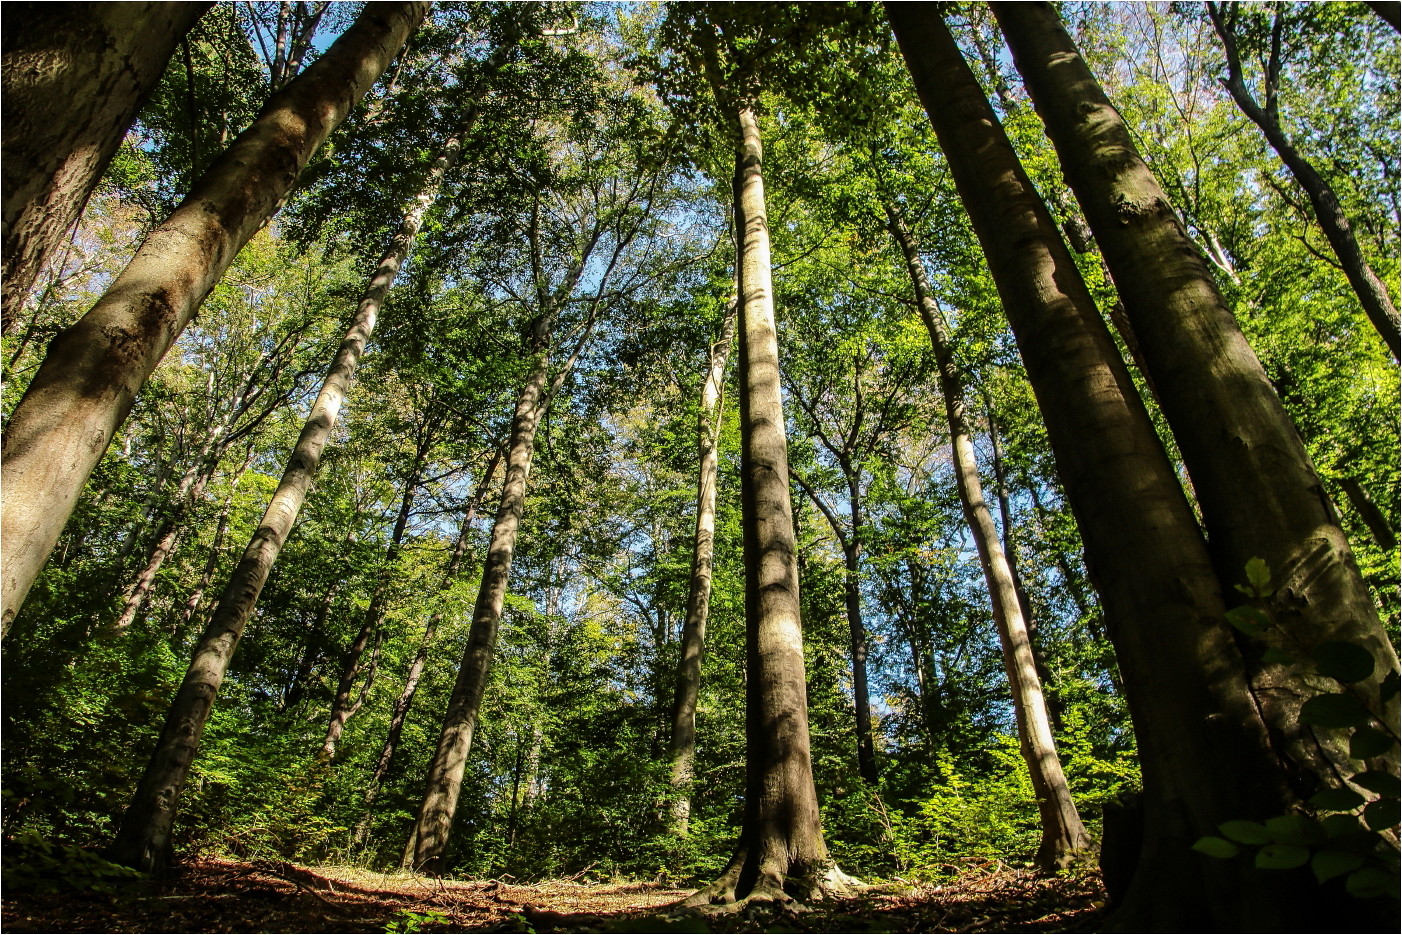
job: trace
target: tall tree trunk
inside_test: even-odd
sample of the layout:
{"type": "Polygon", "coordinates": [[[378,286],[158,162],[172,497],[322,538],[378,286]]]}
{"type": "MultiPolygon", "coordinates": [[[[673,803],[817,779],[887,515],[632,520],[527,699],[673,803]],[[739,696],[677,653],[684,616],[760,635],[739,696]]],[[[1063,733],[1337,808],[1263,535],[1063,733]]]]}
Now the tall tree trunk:
{"type": "MultiPolygon", "coordinates": [[[[1290,653],[1307,655],[1321,643],[1345,639],[1367,648],[1377,664],[1371,678],[1350,685],[1383,725],[1397,723],[1398,706],[1381,699],[1382,678],[1398,671],[1398,659],[1313,464],[1270,381],[1217,288],[1210,267],[1189,238],[1149,168],[1138,155],[1127,128],[1086,65],[1049,3],[998,4],[995,12],[1111,272],[1157,384],[1160,402],[1192,479],[1224,594],[1245,581],[1247,561],[1263,558],[1271,572],[1271,612],[1292,643],[1290,653]]],[[[1247,647],[1247,672],[1256,705],[1270,728],[1278,771],[1301,800],[1356,770],[1345,740],[1300,723],[1300,704],[1314,694],[1289,667],[1264,662],[1257,647],[1247,647]]]]}
{"type": "Polygon", "coordinates": [[[950,431],[957,488],[983,570],[1002,647],[1005,669],[1012,694],[1021,752],[1029,770],[1038,805],[1042,836],[1036,856],[1037,865],[1046,872],[1064,868],[1092,844],[1073,801],[1056,749],[1023,606],[1016,589],[1013,574],[984,495],[966,415],[963,379],[954,361],[943,312],[938,308],[914,239],[897,207],[887,202],[888,223],[905,259],[920,313],[930,336],[939,368],[939,380],[950,431]]]}
{"type": "Polygon", "coordinates": [[[432,440],[432,431],[426,431],[421,436],[413,467],[405,485],[392,533],[361,627],[342,660],[342,670],[323,741],[317,756],[318,760],[329,762],[334,758],[337,744],[349,719],[359,710],[360,702],[352,702],[351,696],[363,667],[361,660],[372,636],[378,632],[383,619],[390,581],[399,554],[432,440]]]}
{"type": "Polygon", "coordinates": [[[1396,532],[1374,500],[1368,495],[1359,478],[1349,475],[1339,477],[1338,481],[1353,509],[1364,522],[1376,544],[1385,551],[1390,551],[1397,547],[1398,541],[1396,532]]]}
{"type": "Polygon", "coordinates": [[[364,349],[376,325],[378,312],[409,250],[446,170],[458,151],[456,139],[438,157],[424,186],[370,280],[262,520],[240,560],[198,645],[186,676],[173,702],[158,744],[111,850],[114,859],[146,871],[163,866],[169,856],[170,834],[177,803],[216,694],[249,617],[305,499],[364,349]]]}
{"type": "MultiPolygon", "coordinates": [[[[393,706],[388,731],[363,799],[366,814],[356,828],[355,843],[362,844],[369,832],[370,808],[374,803],[395,756],[401,739],[403,726],[414,699],[427,662],[429,652],[444,615],[443,609],[434,611],[426,624],[418,649],[406,675],[405,683],[393,706]]],[[[472,526],[501,459],[501,450],[497,448],[487,466],[465,514],[445,571],[440,591],[446,591],[455,581],[468,547],[472,526]]]]}
{"type": "Polygon", "coordinates": [[[696,738],[696,716],[712,579],[717,481],[717,446],[723,411],[722,394],[725,370],[734,336],[738,298],[725,311],[720,339],[711,347],[708,370],[703,385],[697,424],[698,452],[697,511],[686,614],[682,630],[668,749],[670,764],[670,784],[673,796],[671,812],[672,831],[681,835],[687,832],[690,814],[696,738]]]}
{"type": "Polygon", "coordinates": [[[738,106],[735,196],[740,314],[739,378],[742,437],[742,499],[746,580],[746,784],[744,822],[737,850],[720,878],[688,899],[688,906],[754,900],[786,902],[846,891],[849,882],[830,859],[822,833],[811,763],[796,554],[772,286],[768,224],[762,176],[762,148],[754,104],[743,100],[738,106]]]}
{"type": "MultiPolygon", "coordinates": [[[[1207,10],[1223,43],[1229,74],[1220,80],[1244,115],[1258,126],[1310,200],[1317,221],[1366,313],[1396,360],[1402,353],[1402,335],[1399,330],[1399,313],[1387,289],[1366,260],[1332,186],[1295,147],[1282,128],[1277,111],[1282,13],[1276,10],[1271,36],[1270,58],[1267,68],[1265,105],[1259,103],[1246,84],[1237,44],[1235,25],[1238,4],[1206,3],[1207,10]]],[[[1154,215],[1153,199],[1142,195],[1131,203],[1131,211],[1154,215]]],[[[1117,173],[1114,183],[1126,184],[1125,175],[1140,175],[1134,168],[1117,173]]],[[[1084,79],[1061,78],[1067,82],[1074,80],[1089,93],[1084,79]]],[[[1095,223],[1090,205],[1085,206],[1093,228],[1095,223]]],[[[1099,145],[1117,145],[1106,140],[1099,145]]],[[[1094,93],[1103,98],[1096,85],[1094,93]]],[[[1078,193],[1084,204],[1087,197],[1078,193]]]]}
{"type": "Polygon", "coordinates": [[[453,819],[480,706],[495,652],[497,634],[530,473],[536,431],[546,404],[549,369],[549,348],[554,315],[542,312],[532,328],[533,368],[517,400],[511,427],[504,486],[476,601],[467,645],[449,701],[437,748],[429,767],[425,795],[414,830],[414,869],[430,873],[442,873],[453,819]]]}
{"type": "Polygon", "coordinates": [[[248,239],[267,222],[285,198],[312,154],[380,75],[428,10],[428,2],[368,3],[354,25],[313,65],[270,100],[257,120],[211,165],[176,211],[148,235],[128,265],[93,308],[50,343],[49,352],[9,420],[3,441],[3,466],[6,482],[0,545],[0,627],[7,630],[59,536],[91,472],[129,412],[138,391],[248,239]]]}
{"type": "Polygon", "coordinates": [[[1125,682],[1144,773],[1147,827],[1137,876],[1182,895],[1159,925],[1203,917],[1212,903],[1239,906],[1260,891],[1245,884],[1260,874],[1253,867],[1205,867],[1190,846],[1226,819],[1278,814],[1290,800],[1279,772],[1260,768],[1273,758],[1263,724],[1249,699],[1240,652],[1224,618],[1225,602],[1201,532],[1129,375],[1045,204],[1041,201],[933,3],[887,3],[886,11],[986,256],[1042,413],[1061,479],[1083,535],[1091,578],[1099,591],[1125,682]],[[1240,782],[1220,782],[1224,774],[1242,777],[1240,782]]]}
{"type": "Polygon", "coordinates": [[[212,4],[208,2],[117,2],[109,3],[16,3],[6,10],[2,62],[4,113],[0,166],[3,188],[3,331],[8,334],[46,261],[74,225],[137,113],[156,86],[181,39],[212,4]]]}

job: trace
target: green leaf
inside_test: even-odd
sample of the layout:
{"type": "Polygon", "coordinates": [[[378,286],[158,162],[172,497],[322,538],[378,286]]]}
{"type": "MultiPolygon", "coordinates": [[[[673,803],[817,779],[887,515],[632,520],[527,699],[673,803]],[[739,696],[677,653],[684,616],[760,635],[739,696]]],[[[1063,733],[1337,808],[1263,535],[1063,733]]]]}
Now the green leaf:
{"type": "Polygon", "coordinates": [[[1402,793],[1402,785],[1399,781],[1398,777],[1386,772],[1378,770],[1370,770],[1351,777],[1354,783],[1380,795],[1398,798],[1402,793]]]}
{"type": "Polygon", "coordinates": [[[1371,898],[1396,894],[1399,889],[1394,875],[1375,867],[1364,867],[1352,872],[1346,883],[1346,889],[1353,896],[1361,898],[1371,898]]]}
{"type": "Polygon", "coordinates": [[[1369,719],[1369,713],[1359,700],[1352,695],[1341,693],[1326,693],[1311,698],[1302,705],[1299,716],[1300,723],[1329,728],[1339,728],[1363,726],[1369,719]]]}
{"type": "Polygon", "coordinates": [[[1381,755],[1392,749],[1395,743],[1391,737],[1372,727],[1365,726],[1357,728],[1350,739],[1349,756],[1358,759],[1365,759],[1381,755]]]}
{"type": "Polygon", "coordinates": [[[1347,814],[1334,814],[1326,816],[1319,822],[1331,838],[1341,838],[1358,832],[1362,829],[1355,815],[1347,814]]]}
{"type": "Polygon", "coordinates": [[[1310,851],[1307,847],[1291,844],[1267,844],[1256,853],[1255,864],[1258,868],[1269,869],[1290,869],[1302,866],[1310,860],[1310,851]]]}
{"type": "Polygon", "coordinates": [[[1265,828],[1274,843],[1296,845],[1320,844],[1327,840],[1328,836],[1319,823],[1305,816],[1296,814],[1289,814],[1266,820],[1265,828]]]}
{"type": "Polygon", "coordinates": [[[1309,800],[1311,805],[1319,809],[1337,812],[1345,812],[1356,808],[1364,803],[1365,799],[1353,790],[1344,788],[1326,789],[1316,794],[1309,800]]]}
{"type": "Polygon", "coordinates": [[[1362,866],[1364,859],[1362,855],[1346,851],[1330,850],[1321,850],[1313,855],[1310,862],[1311,868],[1319,882],[1323,882],[1350,872],[1362,866]]]}
{"type": "Polygon", "coordinates": [[[1267,664],[1282,665],[1290,665],[1296,662],[1295,657],[1275,647],[1268,647],[1262,654],[1262,661],[1267,664]]]}
{"type": "Polygon", "coordinates": [[[1260,608],[1249,605],[1244,605],[1228,610],[1225,615],[1228,622],[1237,629],[1249,636],[1259,637],[1271,623],[1269,616],[1260,608]]]}
{"type": "Polygon", "coordinates": [[[1317,645],[1311,653],[1317,671],[1321,674],[1347,684],[1362,681],[1371,676],[1375,667],[1374,658],[1368,650],[1355,643],[1347,641],[1329,641],[1317,645]]]}
{"type": "Polygon", "coordinates": [[[1248,582],[1255,593],[1262,596],[1269,594],[1270,574],[1267,564],[1263,559],[1256,557],[1249,560],[1246,564],[1246,570],[1248,582]]]}
{"type": "Polygon", "coordinates": [[[1402,805],[1397,798],[1382,798],[1369,803],[1365,808],[1363,814],[1365,823],[1370,830],[1381,831],[1398,825],[1402,818],[1402,805]]]}
{"type": "Polygon", "coordinates": [[[1211,836],[1200,838],[1191,848],[1198,852],[1214,858],[1225,859],[1236,856],[1240,851],[1236,845],[1222,838],[1211,836]]]}
{"type": "Polygon", "coordinates": [[[1219,824],[1219,830],[1230,840],[1243,844],[1254,845],[1262,845],[1272,842],[1272,837],[1262,824],[1255,822],[1243,820],[1234,820],[1219,824]]]}

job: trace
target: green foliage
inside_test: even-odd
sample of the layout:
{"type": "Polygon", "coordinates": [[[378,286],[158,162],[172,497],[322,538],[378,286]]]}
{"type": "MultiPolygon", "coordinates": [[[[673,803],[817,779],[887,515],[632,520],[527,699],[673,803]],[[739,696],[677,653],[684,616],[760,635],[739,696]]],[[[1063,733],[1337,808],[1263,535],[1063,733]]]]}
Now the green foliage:
{"type": "Polygon", "coordinates": [[[28,830],[4,843],[3,883],[8,893],[62,894],[83,891],[104,894],[114,894],[120,885],[144,878],[142,874],[132,869],[109,862],[90,849],[57,843],[28,830]]]}
{"type": "Polygon", "coordinates": [[[406,935],[423,931],[426,926],[434,926],[445,925],[451,921],[449,916],[442,911],[430,909],[421,911],[402,909],[397,911],[393,919],[385,925],[384,931],[388,933],[400,933],[406,935]]]}

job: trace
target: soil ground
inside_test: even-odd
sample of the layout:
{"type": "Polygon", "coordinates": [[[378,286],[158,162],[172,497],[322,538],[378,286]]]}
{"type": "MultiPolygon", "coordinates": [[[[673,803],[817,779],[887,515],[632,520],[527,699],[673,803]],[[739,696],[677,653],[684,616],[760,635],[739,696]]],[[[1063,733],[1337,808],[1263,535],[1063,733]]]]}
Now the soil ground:
{"type": "Polygon", "coordinates": [[[6,891],[3,902],[3,929],[9,933],[46,932],[96,933],[101,932],[193,933],[218,932],[320,933],[405,932],[697,932],[1076,932],[1092,930],[1101,915],[1104,897],[1098,877],[1090,873],[1045,879],[995,862],[970,862],[955,880],[941,884],[897,884],[874,887],[857,898],[819,905],[799,914],[765,909],[722,917],[675,917],[674,906],[693,891],[657,883],[590,883],[574,880],[525,885],[499,881],[451,881],[401,874],[385,875],[347,867],[306,868],[272,861],[242,862],[204,858],[186,862],[161,881],[124,884],[108,895],[80,892],[37,894],[6,891]]]}

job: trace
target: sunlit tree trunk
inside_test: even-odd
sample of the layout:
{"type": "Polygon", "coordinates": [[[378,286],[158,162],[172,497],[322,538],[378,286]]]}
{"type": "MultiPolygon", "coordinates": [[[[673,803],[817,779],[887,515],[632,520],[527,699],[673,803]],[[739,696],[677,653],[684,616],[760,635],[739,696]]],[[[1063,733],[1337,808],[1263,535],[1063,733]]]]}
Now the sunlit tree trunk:
{"type": "Polygon", "coordinates": [[[949,425],[957,487],[987,585],[1013,701],[1021,751],[1030,773],[1043,833],[1035,861],[1045,872],[1065,868],[1092,843],[1075,806],[1057,752],[1027,624],[1009,563],[984,496],[966,413],[963,379],[953,359],[947,325],[935,299],[915,241],[897,206],[887,203],[889,226],[904,256],[922,320],[928,330],[939,367],[939,381],[949,425]]]}
{"type": "Polygon", "coordinates": [[[51,552],[91,472],[131,408],[138,391],[248,239],[267,222],[285,198],[312,154],[380,75],[428,10],[428,2],[368,3],[354,25],[311,66],[268,102],[258,119],[208,169],[175,212],[151,232],[103,297],[73,326],[59,334],[7,424],[3,444],[4,496],[0,548],[0,624],[6,631],[51,552]]]}
{"type": "Polygon", "coordinates": [[[1147,822],[1138,875],[1177,895],[1161,925],[1194,924],[1214,901],[1240,906],[1255,868],[1205,866],[1190,846],[1226,819],[1278,814],[1290,800],[1279,772],[1260,768],[1273,759],[1263,723],[1251,702],[1236,641],[1224,620],[1224,599],[1201,532],[1125,367],[1049,212],[1027,176],[983,93],[932,3],[887,3],[886,11],[992,272],[1042,414],[1063,486],[1082,533],[1090,576],[1099,592],[1124,679],[1142,763],[1147,822]]]}
{"type": "Polygon", "coordinates": [[[746,782],[744,822],[737,850],[720,878],[688,899],[689,906],[755,900],[812,899],[847,890],[850,881],[834,866],[822,833],[811,762],[797,564],[771,275],[769,233],[762,175],[762,148],[754,103],[738,104],[736,194],[736,228],[739,233],[739,370],[742,443],[742,499],[746,580],[746,782]]]}
{"type": "Polygon", "coordinates": [[[697,425],[698,443],[698,478],[697,511],[686,615],[682,630],[668,751],[670,762],[670,783],[674,797],[672,807],[672,828],[676,833],[686,834],[690,813],[696,739],[696,715],[711,588],[714,546],[717,470],[717,446],[722,417],[722,390],[725,370],[734,336],[737,300],[725,312],[720,339],[711,347],[708,370],[703,385],[697,425]]]}
{"type": "Polygon", "coordinates": [[[409,250],[445,172],[457,153],[457,139],[441,155],[371,278],[262,519],[233,573],[194,653],[190,667],[174,699],[158,744],[111,850],[114,859],[140,869],[155,869],[167,861],[176,806],[217,692],[247,622],[306,497],[369,338],[375,329],[379,310],[409,250]]]}
{"type": "MultiPolygon", "coordinates": [[[[1083,60],[1049,3],[999,4],[993,7],[1114,279],[1158,389],[1158,396],[1193,483],[1224,594],[1245,583],[1247,561],[1264,558],[1277,594],[1270,608],[1300,654],[1326,641],[1347,640],[1366,647],[1378,664],[1371,678],[1352,684],[1382,724],[1396,723],[1398,705],[1381,700],[1381,680],[1398,669],[1397,658],[1311,459],[1267,376],[1218,289],[1210,268],[1188,236],[1148,166],[1139,157],[1129,131],[1083,60]]],[[[1263,662],[1259,649],[1246,653],[1254,701],[1270,726],[1279,769],[1303,801],[1322,784],[1357,771],[1346,744],[1299,722],[1299,707],[1312,694],[1290,667],[1263,662]]]]}
{"type": "MultiPolygon", "coordinates": [[[[1368,263],[1353,232],[1351,224],[1330,184],[1296,148],[1281,126],[1278,111],[1278,90],[1281,50],[1282,12],[1274,12],[1267,69],[1264,106],[1247,87],[1237,46],[1236,25],[1238,4],[1209,2],[1205,6],[1222,41],[1229,74],[1220,80],[1244,115],[1258,126],[1310,200],[1316,219],[1367,315],[1396,360],[1402,353],[1402,334],[1399,330],[1399,313],[1387,289],[1368,263]]],[[[1116,183],[1123,185],[1126,173],[1117,173],[1116,183]]],[[[1144,201],[1135,201],[1134,205],[1148,207],[1144,201]]],[[[1093,209],[1087,205],[1088,218],[1093,209]]]]}
{"type": "Polygon", "coordinates": [[[8,334],[48,258],[73,226],[143,103],[155,88],[180,40],[212,4],[207,2],[112,2],[104,3],[13,3],[6,9],[0,84],[3,88],[3,144],[0,148],[0,175],[3,179],[3,331],[8,334]]]}

